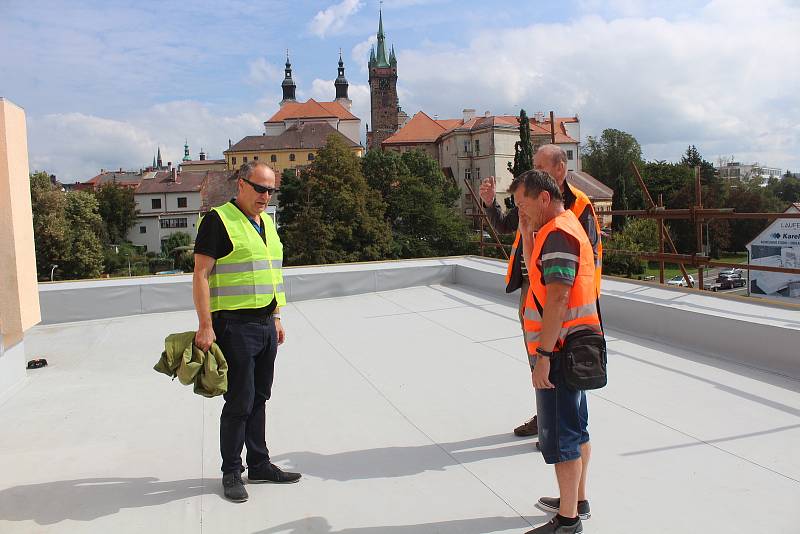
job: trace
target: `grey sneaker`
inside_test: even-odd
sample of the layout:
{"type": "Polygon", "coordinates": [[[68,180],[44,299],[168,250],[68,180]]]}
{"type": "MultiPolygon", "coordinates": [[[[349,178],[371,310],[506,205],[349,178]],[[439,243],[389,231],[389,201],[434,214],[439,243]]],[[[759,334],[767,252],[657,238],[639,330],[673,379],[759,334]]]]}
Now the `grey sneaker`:
{"type": "Polygon", "coordinates": [[[231,472],[223,475],[222,485],[223,483],[224,496],[231,501],[239,503],[247,501],[249,497],[241,478],[241,474],[238,472],[231,472]]]}
{"type": "MultiPolygon", "coordinates": [[[[541,497],[538,501],[539,505],[547,511],[558,512],[560,504],[560,498],[548,497],[541,497]]],[[[589,519],[591,516],[590,508],[588,500],[579,500],[577,508],[579,517],[584,520],[589,519]]]]}
{"type": "Polygon", "coordinates": [[[583,530],[581,520],[579,517],[574,525],[567,526],[560,523],[558,516],[554,516],[551,521],[525,533],[528,534],[582,534],[583,530]]]}

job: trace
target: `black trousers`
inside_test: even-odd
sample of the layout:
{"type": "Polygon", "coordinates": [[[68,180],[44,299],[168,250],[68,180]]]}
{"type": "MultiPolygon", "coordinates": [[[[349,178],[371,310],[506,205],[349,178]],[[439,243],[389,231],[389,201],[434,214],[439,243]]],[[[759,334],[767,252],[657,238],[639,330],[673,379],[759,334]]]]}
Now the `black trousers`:
{"type": "Polygon", "coordinates": [[[220,445],[223,473],[238,472],[242,466],[241,454],[243,447],[247,447],[246,461],[249,468],[257,467],[270,459],[265,437],[266,425],[265,403],[270,398],[274,375],[274,367],[277,350],[277,336],[274,320],[270,319],[265,323],[249,322],[220,318],[212,320],[216,339],[228,363],[228,390],[224,397],[225,402],[220,419],[220,445]]]}

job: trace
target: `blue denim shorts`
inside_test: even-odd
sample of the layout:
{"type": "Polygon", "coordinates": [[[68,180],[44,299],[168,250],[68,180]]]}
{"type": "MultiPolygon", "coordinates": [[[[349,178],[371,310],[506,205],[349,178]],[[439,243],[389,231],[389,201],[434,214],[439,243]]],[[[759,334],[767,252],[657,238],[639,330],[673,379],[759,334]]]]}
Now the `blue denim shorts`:
{"type": "Polygon", "coordinates": [[[580,445],[589,441],[587,399],[584,391],[577,391],[570,389],[561,378],[557,358],[551,364],[550,381],[557,386],[553,389],[536,389],[536,395],[538,430],[538,437],[541,451],[547,465],[574,460],[580,458],[580,445]]]}

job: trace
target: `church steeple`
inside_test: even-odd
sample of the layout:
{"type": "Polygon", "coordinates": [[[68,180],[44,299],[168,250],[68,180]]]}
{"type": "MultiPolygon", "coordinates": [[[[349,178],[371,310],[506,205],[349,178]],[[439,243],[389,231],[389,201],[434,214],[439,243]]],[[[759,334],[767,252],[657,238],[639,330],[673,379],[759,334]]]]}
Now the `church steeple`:
{"type": "Polygon", "coordinates": [[[162,158],[160,150],[160,147],[158,147],[156,162],[156,165],[157,169],[161,169],[163,166],[162,158]]]}
{"type": "Polygon", "coordinates": [[[296,101],[295,95],[296,89],[296,85],[292,77],[292,71],[288,48],[285,66],[285,77],[282,83],[283,98],[280,103],[281,106],[290,101],[292,102],[296,101]]]}
{"type": "Polygon", "coordinates": [[[345,75],[345,69],[341,49],[340,49],[338,65],[338,75],[334,83],[336,92],[336,101],[339,102],[349,110],[352,104],[348,96],[348,91],[349,85],[345,75]]]}
{"type": "Polygon", "coordinates": [[[386,53],[385,40],[385,35],[383,30],[382,17],[382,9],[379,13],[379,27],[377,35],[378,44],[377,45],[377,55],[376,59],[377,63],[376,66],[382,68],[389,67],[390,65],[387,59],[386,53]]]}
{"type": "Polygon", "coordinates": [[[183,161],[189,161],[191,160],[189,150],[188,139],[185,140],[184,150],[184,154],[183,161]]]}

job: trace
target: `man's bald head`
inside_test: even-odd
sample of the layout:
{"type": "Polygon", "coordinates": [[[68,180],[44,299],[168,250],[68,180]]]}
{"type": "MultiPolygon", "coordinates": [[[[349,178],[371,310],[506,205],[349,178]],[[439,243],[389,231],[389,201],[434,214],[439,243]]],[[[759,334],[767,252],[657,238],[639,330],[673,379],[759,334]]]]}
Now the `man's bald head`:
{"type": "Polygon", "coordinates": [[[560,187],[562,187],[567,173],[567,154],[560,146],[553,144],[547,144],[540,147],[536,152],[534,159],[534,169],[546,172],[554,178],[560,187]]]}

